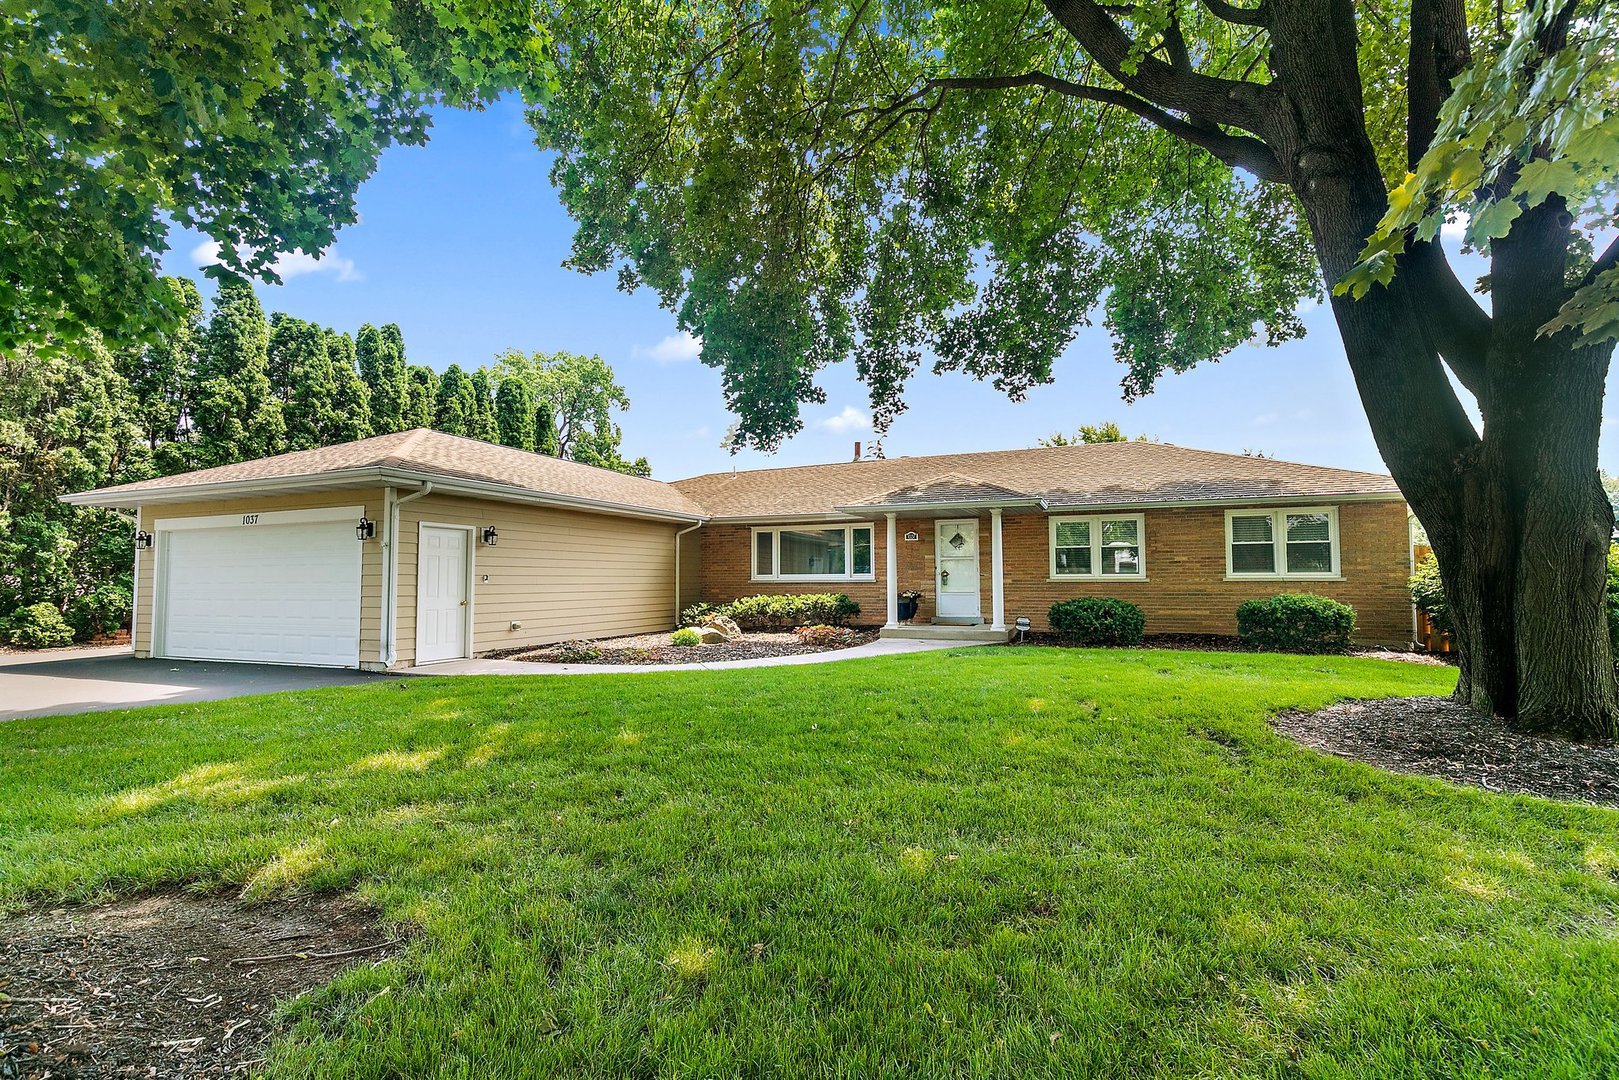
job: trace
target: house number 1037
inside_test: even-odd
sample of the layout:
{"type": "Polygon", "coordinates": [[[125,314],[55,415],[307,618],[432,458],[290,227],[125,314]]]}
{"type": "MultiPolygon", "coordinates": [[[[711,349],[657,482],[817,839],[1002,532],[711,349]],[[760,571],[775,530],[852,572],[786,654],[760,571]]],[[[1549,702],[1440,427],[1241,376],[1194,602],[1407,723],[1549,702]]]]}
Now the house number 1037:
{"type": "Polygon", "coordinates": [[[242,525],[249,526],[258,524],[259,518],[259,514],[256,513],[252,514],[244,514],[242,517],[242,525]]]}

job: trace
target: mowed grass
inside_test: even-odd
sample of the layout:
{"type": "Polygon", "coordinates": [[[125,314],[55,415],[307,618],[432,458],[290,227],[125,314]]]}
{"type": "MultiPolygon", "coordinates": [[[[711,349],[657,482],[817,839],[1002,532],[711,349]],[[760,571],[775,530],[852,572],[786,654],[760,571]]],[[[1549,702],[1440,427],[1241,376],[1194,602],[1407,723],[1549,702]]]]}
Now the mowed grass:
{"type": "Polygon", "coordinates": [[[14,908],[187,884],[268,899],[289,890],[357,888],[415,935],[401,959],[356,969],[294,1004],[267,1066],[273,1077],[710,1076],[1461,1076],[1586,1077],[1619,1073],[1619,812],[1445,786],[1314,755],[1271,733],[1266,714],[1347,697],[1449,692],[1449,669],[1362,660],[1182,652],[971,649],[811,667],[589,678],[421,680],[0,725],[0,904],[14,908]]]}

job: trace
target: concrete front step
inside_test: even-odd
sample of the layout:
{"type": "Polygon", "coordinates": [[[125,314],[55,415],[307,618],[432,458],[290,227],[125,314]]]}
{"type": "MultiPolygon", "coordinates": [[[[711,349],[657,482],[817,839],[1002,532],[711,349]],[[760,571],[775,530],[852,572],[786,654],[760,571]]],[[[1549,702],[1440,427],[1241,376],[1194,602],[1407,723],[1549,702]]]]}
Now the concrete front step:
{"type": "Polygon", "coordinates": [[[993,629],[986,624],[966,625],[920,624],[903,624],[896,627],[884,627],[880,632],[881,638],[938,641],[956,641],[978,643],[1005,643],[1009,638],[1010,631],[993,629]]]}

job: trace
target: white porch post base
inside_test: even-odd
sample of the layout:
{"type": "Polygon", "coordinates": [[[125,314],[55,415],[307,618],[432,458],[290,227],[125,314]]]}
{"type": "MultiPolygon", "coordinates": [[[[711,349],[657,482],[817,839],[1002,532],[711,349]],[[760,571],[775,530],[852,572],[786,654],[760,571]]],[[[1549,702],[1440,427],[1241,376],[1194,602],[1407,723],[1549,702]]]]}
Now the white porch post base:
{"type": "Polygon", "coordinates": [[[1002,510],[997,507],[990,510],[992,521],[992,630],[999,631],[1005,630],[1005,617],[1002,520],[1002,510]]]}
{"type": "Polygon", "coordinates": [[[886,628],[897,628],[899,624],[899,607],[898,603],[896,513],[886,513],[886,628]]]}

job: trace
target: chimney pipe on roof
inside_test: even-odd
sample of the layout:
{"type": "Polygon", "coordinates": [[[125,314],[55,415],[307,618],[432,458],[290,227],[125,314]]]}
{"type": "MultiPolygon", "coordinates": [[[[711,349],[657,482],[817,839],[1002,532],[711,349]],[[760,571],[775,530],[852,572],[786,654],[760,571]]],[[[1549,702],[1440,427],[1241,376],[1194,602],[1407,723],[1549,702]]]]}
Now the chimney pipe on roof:
{"type": "Polygon", "coordinates": [[[860,441],[855,441],[854,444],[853,460],[857,462],[862,459],[862,445],[860,441]]]}

